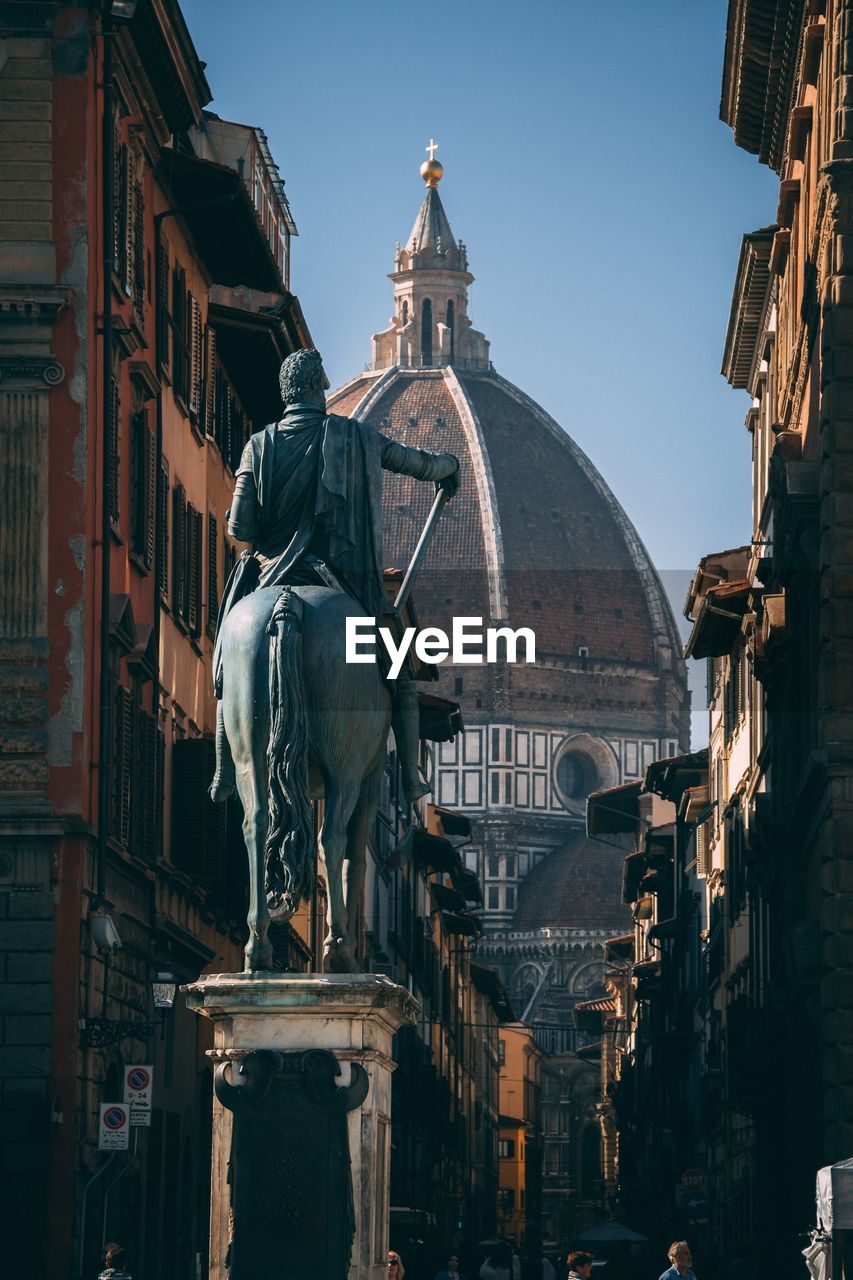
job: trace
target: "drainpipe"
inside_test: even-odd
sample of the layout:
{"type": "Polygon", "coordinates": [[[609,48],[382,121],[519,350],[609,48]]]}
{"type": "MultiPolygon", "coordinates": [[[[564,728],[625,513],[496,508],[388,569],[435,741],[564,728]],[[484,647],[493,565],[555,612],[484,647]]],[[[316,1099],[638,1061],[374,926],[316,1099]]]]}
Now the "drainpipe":
{"type": "Polygon", "coordinates": [[[103,268],[102,293],[102,492],[101,533],[100,634],[97,883],[97,902],[102,906],[106,895],[106,862],[111,766],[109,746],[111,713],[109,655],[110,633],[111,553],[112,459],[111,404],[112,400],[112,258],[115,213],[113,196],[114,178],[113,121],[113,28],[105,27],[103,33],[103,67],[102,173],[103,177],[102,208],[103,268]]]}

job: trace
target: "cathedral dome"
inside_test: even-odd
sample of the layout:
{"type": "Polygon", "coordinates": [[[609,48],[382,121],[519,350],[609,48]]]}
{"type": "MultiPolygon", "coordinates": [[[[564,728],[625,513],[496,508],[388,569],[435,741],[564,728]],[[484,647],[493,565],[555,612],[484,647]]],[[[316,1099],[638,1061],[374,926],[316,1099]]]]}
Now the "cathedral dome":
{"type": "Polygon", "coordinates": [[[529,872],[522,885],[511,929],[518,932],[531,932],[547,928],[608,929],[618,935],[630,926],[630,914],[622,901],[622,875],[624,859],[628,850],[586,838],[578,834],[552,852],[529,872]]]}
{"type": "MultiPolygon", "coordinates": [[[[406,246],[398,246],[394,270],[395,312],[388,329],[373,338],[373,366],[328,397],[331,412],[364,420],[407,446],[455,454],[461,462],[461,491],[443,515],[414,589],[420,622],[448,629],[452,615],[480,615],[485,624],[532,628],[537,638],[537,661],[570,659],[574,664],[613,664],[670,671],[680,646],[670,607],[638,534],[596,468],[569,435],[537,403],[496,372],[489,358],[489,344],[467,318],[468,287],[472,281],[465,245],[453,235],[436,186],[431,178],[406,246]]],[[[406,567],[432,502],[431,487],[386,472],[384,487],[385,564],[406,567]]]]}

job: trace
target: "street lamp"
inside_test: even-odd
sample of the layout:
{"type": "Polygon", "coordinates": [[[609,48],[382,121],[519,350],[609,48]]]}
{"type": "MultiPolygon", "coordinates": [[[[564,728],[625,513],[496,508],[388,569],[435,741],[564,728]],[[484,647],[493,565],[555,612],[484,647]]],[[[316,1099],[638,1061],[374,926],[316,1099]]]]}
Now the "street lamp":
{"type": "Polygon", "coordinates": [[[156,1010],[169,1011],[174,1005],[177,987],[177,978],[170,969],[162,969],[153,976],[152,983],[153,1003],[156,1010]]]}

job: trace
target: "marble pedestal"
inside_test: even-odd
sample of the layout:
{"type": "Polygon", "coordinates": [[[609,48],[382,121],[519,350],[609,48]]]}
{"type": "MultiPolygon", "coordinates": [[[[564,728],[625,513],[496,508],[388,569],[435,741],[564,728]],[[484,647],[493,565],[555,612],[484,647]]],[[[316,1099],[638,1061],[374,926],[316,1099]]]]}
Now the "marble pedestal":
{"type": "MultiPolygon", "coordinates": [[[[350,1084],[352,1062],[361,1064],[369,1079],[366,1099],[347,1116],[355,1217],[355,1231],[349,1280],[385,1280],[388,1243],[392,1045],[393,1032],[416,1017],[419,1005],[405,989],[377,974],[290,975],[263,973],[210,975],[185,988],[188,1007],[214,1022],[213,1064],[233,1060],[232,1081],[237,1085],[239,1061],[254,1050],[294,1053],[317,1049],[330,1051],[341,1065],[341,1086],[350,1084]]],[[[212,1150],[210,1280],[228,1280],[225,1257],[229,1236],[230,1189],[227,1180],[234,1114],[214,1099],[212,1150]]],[[[288,1280],[290,1273],[284,1255],[279,1280],[288,1280]]]]}

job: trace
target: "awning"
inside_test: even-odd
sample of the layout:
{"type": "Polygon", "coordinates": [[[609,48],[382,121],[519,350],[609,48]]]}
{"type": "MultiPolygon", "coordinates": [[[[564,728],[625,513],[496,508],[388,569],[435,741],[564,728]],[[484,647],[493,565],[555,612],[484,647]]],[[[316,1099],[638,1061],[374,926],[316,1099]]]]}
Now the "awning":
{"type": "Polygon", "coordinates": [[[459,864],[450,873],[455,888],[462,894],[467,902],[482,905],[484,900],[482,888],[479,878],[476,873],[459,864]]]}
{"type": "Polygon", "coordinates": [[[472,937],[481,935],[483,931],[480,921],[474,916],[464,912],[442,911],[440,917],[443,925],[449,932],[472,937]]]}
{"type": "Polygon", "coordinates": [[[465,900],[463,895],[456,890],[435,881],[428,886],[433,903],[433,910],[465,911],[465,900]]]}
{"type": "Polygon", "coordinates": [[[642,788],[642,779],[593,793],[587,798],[586,819],[588,836],[617,833],[634,833],[639,821],[639,799],[642,788]]]}
{"type": "Polygon", "coordinates": [[[412,851],[415,864],[422,869],[451,873],[458,864],[458,853],[450,841],[417,828],[413,830],[412,843],[412,851]]]}
{"type": "Polygon", "coordinates": [[[167,189],[173,210],[181,216],[189,229],[202,260],[214,283],[233,286],[245,285],[255,289],[283,294],[285,287],[276,259],[259,221],[243,178],[232,168],[166,147],[157,166],[157,178],[167,189]]]}
{"type": "Polygon", "coordinates": [[[700,601],[693,629],[684,649],[685,658],[702,658],[723,656],[730,652],[741,630],[743,618],[748,606],[750,594],[755,590],[747,579],[724,583],[708,588],[700,601]]]}
{"type": "Polygon", "coordinates": [[[646,1243],[648,1238],[616,1221],[609,1221],[597,1225],[580,1234],[577,1238],[578,1242],[588,1246],[600,1244],[613,1244],[624,1241],[630,1243],[646,1243]]]}
{"type": "Polygon", "coordinates": [[[633,955],[635,940],[635,933],[628,933],[605,940],[605,955],[607,959],[630,959],[633,955]]]}
{"type": "Polygon", "coordinates": [[[440,743],[452,741],[464,728],[461,709],[458,703],[431,693],[419,692],[418,696],[419,710],[419,735],[421,739],[440,743]]]}
{"type": "Polygon", "coordinates": [[[676,918],[669,918],[654,925],[650,928],[647,935],[650,940],[657,940],[672,939],[676,937],[678,928],[678,922],[676,918]]]}
{"type": "Polygon", "coordinates": [[[507,992],[499,976],[495,971],[472,963],[470,972],[472,981],[476,990],[488,997],[494,1009],[499,1021],[503,1023],[516,1021],[516,1017],[507,992]]]}
{"type": "Polygon", "coordinates": [[[625,859],[623,864],[622,901],[628,905],[633,904],[639,896],[639,887],[647,868],[646,857],[644,851],[628,855],[625,859]]]}
{"type": "Polygon", "coordinates": [[[701,750],[663,759],[649,765],[645,773],[644,786],[646,791],[654,793],[677,804],[686,789],[707,783],[708,747],[701,750]]]}
{"type": "Polygon", "coordinates": [[[449,836],[461,836],[470,839],[472,832],[471,823],[468,817],[449,808],[433,804],[432,811],[440,821],[443,833],[449,836]]]}

